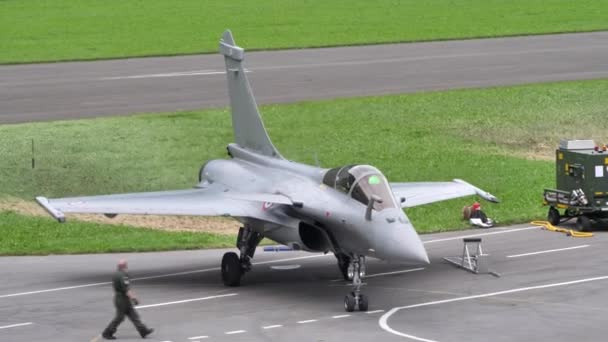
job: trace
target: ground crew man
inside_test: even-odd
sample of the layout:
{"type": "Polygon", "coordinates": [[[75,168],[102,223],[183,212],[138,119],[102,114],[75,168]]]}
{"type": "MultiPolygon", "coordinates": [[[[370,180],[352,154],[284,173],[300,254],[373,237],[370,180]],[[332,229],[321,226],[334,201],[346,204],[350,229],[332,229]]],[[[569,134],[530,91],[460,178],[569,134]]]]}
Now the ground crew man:
{"type": "Polygon", "coordinates": [[[114,302],[116,309],[116,314],[114,318],[103,332],[102,337],[106,339],[113,340],[117,338],[114,335],[118,327],[122,322],[126,316],[130,319],[138,331],[142,338],[144,338],[153,332],[153,329],[147,327],[142,323],[134,306],[138,304],[138,301],[134,294],[130,289],[130,285],[128,273],[128,266],[126,260],[120,260],[117,267],[117,270],[113,276],[112,283],[115,294],[114,298],[114,302]]]}
{"type": "Polygon", "coordinates": [[[481,210],[481,206],[480,203],[476,202],[471,206],[470,218],[470,222],[475,225],[479,226],[483,228],[488,228],[493,226],[493,222],[492,219],[488,218],[486,214],[481,210]]]}

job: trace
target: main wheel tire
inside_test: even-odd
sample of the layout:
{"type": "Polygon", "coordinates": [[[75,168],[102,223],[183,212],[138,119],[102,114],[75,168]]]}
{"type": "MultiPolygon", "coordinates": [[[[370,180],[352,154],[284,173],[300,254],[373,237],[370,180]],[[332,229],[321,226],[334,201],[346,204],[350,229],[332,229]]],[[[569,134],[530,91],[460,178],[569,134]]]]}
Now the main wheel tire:
{"type": "Polygon", "coordinates": [[[556,208],[552,207],[549,208],[549,209],[547,218],[550,224],[556,226],[560,223],[561,217],[559,212],[556,208]]]}
{"type": "Polygon", "coordinates": [[[364,312],[368,310],[368,306],[369,302],[368,301],[368,297],[362,294],[359,297],[359,311],[364,311],[364,312]]]}
{"type": "Polygon", "coordinates": [[[348,294],[344,299],[344,303],[345,311],[349,312],[353,312],[355,309],[355,307],[356,303],[354,295],[350,294],[348,294]]]}
{"type": "Polygon", "coordinates": [[[588,217],[584,216],[579,216],[577,219],[576,226],[579,231],[583,232],[587,232],[591,231],[591,221],[588,217]]]}
{"type": "Polygon", "coordinates": [[[225,253],[222,259],[221,269],[222,279],[224,285],[233,287],[235,286],[239,286],[240,282],[243,272],[241,265],[240,260],[237,254],[233,252],[225,253]]]}

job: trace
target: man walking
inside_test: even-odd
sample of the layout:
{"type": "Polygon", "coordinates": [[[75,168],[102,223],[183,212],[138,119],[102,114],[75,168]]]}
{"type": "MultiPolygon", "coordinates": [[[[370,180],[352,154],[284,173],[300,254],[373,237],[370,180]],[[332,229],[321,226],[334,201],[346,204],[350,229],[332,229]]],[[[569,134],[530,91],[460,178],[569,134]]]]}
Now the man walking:
{"type": "Polygon", "coordinates": [[[118,327],[122,322],[126,316],[130,319],[138,331],[142,338],[144,338],[153,332],[153,329],[147,327],[142,323],[134,306],[138,304],[138,301],[134,294],[130,289],[130,284],[128,274],[128,266],[126,260],[120,260],[117,267],[117,270],[113,276],[112,280],[113,288],[115,293],[114,302],[116,309],[116,314],[114,318],[103,332],[102,337],[109,340],[113,340],[117,339],[114,335],[118,327]]]}

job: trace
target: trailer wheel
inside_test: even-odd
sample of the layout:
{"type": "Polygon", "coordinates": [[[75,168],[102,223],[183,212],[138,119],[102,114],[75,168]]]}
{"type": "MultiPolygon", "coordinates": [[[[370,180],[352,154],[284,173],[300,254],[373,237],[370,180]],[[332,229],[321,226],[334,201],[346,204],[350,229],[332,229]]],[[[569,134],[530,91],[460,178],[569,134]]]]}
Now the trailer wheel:
{"type": "Polygon", "coordinates": [[[579,216],[577,220],[576,225],[577,229],[582,232],[587,232],[591,231],[591,221],[588,217],[584,216],[579,216]]]}
{"type": "Polygon", "coordinates": [[[559,212],[556,208],[552,207],[550,207],[548,213],[548,220],[551,225],[557,226],[560,222],[561,217],[559,212]]]}

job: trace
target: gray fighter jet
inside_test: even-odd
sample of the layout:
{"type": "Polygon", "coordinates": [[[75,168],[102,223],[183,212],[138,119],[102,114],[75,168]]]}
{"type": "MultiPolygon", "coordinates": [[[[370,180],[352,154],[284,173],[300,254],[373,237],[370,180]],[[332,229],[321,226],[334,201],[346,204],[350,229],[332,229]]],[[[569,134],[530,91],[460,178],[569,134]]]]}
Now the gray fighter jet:
{"type": "Polygon", "coordinates": [[[258,243],[265,237],[298,250],[335,254],[339,268],[345,279],[352,281],[354,290],[345,297],[344,304],[347,311],[368,309],[368,298],[360,292],[361,280],[365,275],[365,258],[370,257],[406,264],[428,264],[429,260],[425,248],[410,221],[402,209],[463,196],[476,195],[493,202],[498,202],[494,196],[464,181],[411,183],[390,183],[378,169],[369,165],[349,165],[327,169],[302,164],[285,159],[273,145],[264,127],[243,66],[244,50],[236,45],[230,31],[225,31],[219,45],[219,49],[225,60],[235,142],[228,145],[227,150],[230,159],[210,160],[203,164],[199,173],[199,183],[191,189],[182,190],[52,199],[37,196],[38,203],[60,222],[65,221],[64,213],[99,213],[111,217],[120,214],[188,215],[233,217],[242,223],[236,243],[239,254],[232,252],[224,253],[221,264],[221,278],[226,286],[238,286],[244,273],[251,270],[251,261],[258,243]]]}

